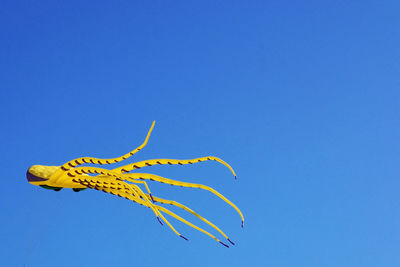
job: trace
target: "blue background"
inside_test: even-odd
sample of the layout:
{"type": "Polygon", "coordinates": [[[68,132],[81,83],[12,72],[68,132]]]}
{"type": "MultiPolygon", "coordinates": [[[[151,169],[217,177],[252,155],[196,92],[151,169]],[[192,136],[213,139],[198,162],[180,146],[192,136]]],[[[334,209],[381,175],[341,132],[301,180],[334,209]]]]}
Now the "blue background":
{"type": "MultiPolygon", "coordinates": [[[[400,26],[399,1],[277,1],[84,1],[2,1],[0,8],[0,93],[1,131],[0,255],[3,266],[229,266],[400,266],[400,148],[399,144],[400,26]],[[153,119],[156,125],[147,147],[127,162],[156,158],[190,158],[209,155],[219,156],[231,164],[238,174],[237,182],[225,167],[213,161],[186,166],[165,166],[149,167],[143,170],[170,178],[212,186],[233,201],[243,212],[247,221],[243,230],[240,226],[240,218],[231,207],[207,191],[176,187],[149,182],[154,195],[181,201],[215,223],[236,242],[236,246],[227,249],[205,235],[171,218],[179,231],[190,239],[187,243],[165,226],[161,227],[150,210],[126,200],[92,190],[76,193],[69,189],[56,192],[33,186],[26,181],[25,172],[32,164],[59,165],[78,156],[114,157],[125,153],[142,143],[153,119]]],[[[177,213],[220,236],[190,214],[174,209],[177,213]]]]}

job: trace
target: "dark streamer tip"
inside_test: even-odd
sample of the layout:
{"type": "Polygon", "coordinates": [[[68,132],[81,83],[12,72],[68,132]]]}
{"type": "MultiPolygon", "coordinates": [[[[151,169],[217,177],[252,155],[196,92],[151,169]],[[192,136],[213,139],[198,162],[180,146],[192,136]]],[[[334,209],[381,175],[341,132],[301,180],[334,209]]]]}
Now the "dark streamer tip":
{"type": "Polygon", "coordinates": [[[235,245],[234,241],[233,243],[229,238],[227,240],[233,245],[235,245]]]}
{"type": "Polygon", "coordinates": [[[235,178],[237,181],[237,176],[235,174],[235,178]]]}
{"type": "Polygon", "coordinates": [[[159,217],[157,215],[157,218],[160,224],[163,225],[163,224],[159,217]]]}
{"type": "Polygon", "coordinates": [[[220,243],[224,246],[228,248],[230,247],[226,244],[220,241],[218,242],[220,243]]]}
{"type": "Polygon", "coordinates": [[[186,240],[187,241],[189,240],[185,237],[181,235],[180,236],[180,237],[186,240]]]}
{"type": "Polygon", "coordinates": [[[241,226],[243,229],[244,225],[244,221],[243,220],[241,226]]]}
{"type": "Polygon", "coordinates": [[[154,202],[155,202],[153,197],[151,193],[150,192],[150,196],[154,204],[154,202]]]}

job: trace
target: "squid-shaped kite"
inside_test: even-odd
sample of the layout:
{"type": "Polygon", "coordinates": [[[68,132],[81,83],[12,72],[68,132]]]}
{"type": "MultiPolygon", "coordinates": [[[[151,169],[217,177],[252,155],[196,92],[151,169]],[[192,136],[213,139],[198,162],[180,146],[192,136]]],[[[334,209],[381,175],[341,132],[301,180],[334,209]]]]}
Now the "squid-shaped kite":
{"type": "Polygon", "coordinates": [[[212,223],[189,208],[177,202],[153,196],[145,180],[150,180],[177,186],[199,188],[210,191],[222,199],[234,208],[239,214],[242,220],[242,228],[244,223],[244,219],[240,210],[229,200],[212,188],[204,185],[178,181],[147,173],[130,173],[130,171],[139,169],[147,166],[168,164],[175,165],[191,164],[204,161],[214,160],[228,167],[236,179],[236,174],[228,164],[219,158],[210,156],[186,160],[166,159],[155,159],[136,162],[110,170],[96,167],[81,167],[81,165],[88,163],[99,165],[117,163],[123,161],[142,149],[147,143],[155,123],[154,120],[143,144],[132,151],[120,157],[109,159],[101,159],[90,157],[83,157],[72,160],[60,166],[52,166],[34,165],[29,168],[27,172],[27,179],[31,184],[58,191],[64,188],[71,188],[76,192],[89,188],[98,190],[131,200],[149,208],[153,211],[160,223],[163,224],[162,220],[179,236],[186,240],[189,240],[179,233],[163,215],[165,213],[208,235],[223,245],[229,247],[213,235],[199,227],[191,223],[167,209],[154,203],[169,204],[183,209],[196,216],[219,232],[232,244],[234,244],[225,233],[212,223]],[[143,184],[147,191],[145,194],[138,185],[143,184]]]}

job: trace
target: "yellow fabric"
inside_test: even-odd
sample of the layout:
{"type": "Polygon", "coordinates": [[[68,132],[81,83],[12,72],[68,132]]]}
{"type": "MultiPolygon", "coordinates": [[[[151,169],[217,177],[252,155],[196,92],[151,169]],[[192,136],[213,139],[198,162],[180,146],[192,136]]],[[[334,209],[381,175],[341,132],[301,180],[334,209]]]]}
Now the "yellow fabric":
{"type": "Polygon", "coordinates": [[[193,159],[186,160],[170,159],[155,159],[142,161],[133,163],[120,167],[113,169],[113,171],[122,173],[131,171],[137,169],[139,169],[143,167],[157,165],[164,165],[168,164],[171,165],[175,165],[179,164],[180,165],[191,164],[200,162],[213,160],[219,162],[229,168],[233,175],[236,177],[236,175],[234,171],[231,166],[221,159],[216,157],[210,156],[206,157],[202,157],[193,159]]]}
{"type": "Polygon", "coordinates": [[[242,220],[243,226],[244,218],[239,208],[221,194],[212,188],[204,185],[173,180],[152,174],[146,173],[129,173],[129,171],[148,166],[157,165],[191,164],[204,161],[214,160],[228,167],[236,178],[236,175],[231,166],[221,159],[216,157],[211,156],[185,160],[169,159],[156,159],[141,161],[110,170],[91,166],[87,167],[79,166],[86,163],[98,164],[102,165],[116,163],[124,160],[130,157],[143,148],[147,143],[155,123],[154,121],[144,141],[140,146],[128,153],[120,157],[109,159],[101,159],[90,157],[83,157],[72,160],[60,166],[52,166],[34,165],[29,168],[27,172],[27,178],[30,183],[34,185],[41,186],[40,185],[59,188],[90,188],[113,194],[130,200],[147,207],[152,210],[160,222],[164,221],[177,235],[187,240],[184,236],[181,235],[163,215],[163,213],[167,214],[184,223],[202,232],[227,247],[229,247],[212,234],[193,224],[164,207],[154,204],[156,202],[163,204],[167,204],[178,207],[194,215],[216,230],[233,244],[226,234],[213,224],[189,208],[177,202],[157,197],[152,194],[146,180],[150,180],[178,186],[197,188],[203,189],[211,192],[222,199],[234,208],[239,214],[242,220]],[[139,185],[144,185],[148,194],[143,192],[139,185]]]}
{"type": "Polygon", "coordinates": [[[61,168],[66,171],[77,166],[87,163],[98,164],[102,165],[105,164],[110,164],[117,163],[126,159],[130,157],[142,149],[147,143],[155,124],[155,121],[153,121],[145,140],[142,145],[141,145],[135,149],[124,155],[119,157],[107,159],[102,159],[91,157],[83,157],[72,160],[62,165],[61,168]]]}

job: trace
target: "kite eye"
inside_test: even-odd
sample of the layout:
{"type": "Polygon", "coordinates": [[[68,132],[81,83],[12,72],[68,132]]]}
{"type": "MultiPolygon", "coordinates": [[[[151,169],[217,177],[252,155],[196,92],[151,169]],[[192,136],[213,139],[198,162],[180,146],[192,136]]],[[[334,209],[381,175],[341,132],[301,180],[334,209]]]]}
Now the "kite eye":
{"type": "Polygon", "coordinates": [[[30,173],[29,170],[28,170],[26,174],[27,178],[28,181],[31,182],[46,181],[47,179],[39,177],[36,176],[30,173]]]}

